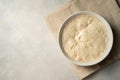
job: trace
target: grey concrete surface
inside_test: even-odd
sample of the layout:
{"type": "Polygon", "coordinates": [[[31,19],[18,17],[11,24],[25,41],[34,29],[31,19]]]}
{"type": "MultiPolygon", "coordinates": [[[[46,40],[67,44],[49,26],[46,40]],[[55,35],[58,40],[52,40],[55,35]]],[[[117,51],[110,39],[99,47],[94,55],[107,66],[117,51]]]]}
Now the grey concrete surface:
{"type": "MultiPolygon", "coordinates": [[[[67,2],[69,0],[0,0],[0,80],[79,80],[78,76],[77,76],[64,56],[60,50],[51,32],[45,23],[44,19],[43,15],[44,16],[58,8],[60,6],[67,2]]],[[[86,80],[120,80],[120,61],[118,61],[110,66],[98,72],[92,76],[87,78],[86,80]]]]}

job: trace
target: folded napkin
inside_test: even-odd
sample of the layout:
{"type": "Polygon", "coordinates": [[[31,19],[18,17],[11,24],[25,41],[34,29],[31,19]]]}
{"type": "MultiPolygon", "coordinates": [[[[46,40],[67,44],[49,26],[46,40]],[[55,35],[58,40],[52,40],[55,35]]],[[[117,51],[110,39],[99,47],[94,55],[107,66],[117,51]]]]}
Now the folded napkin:
{"type": "Polygon", "coordinates": [[[98,64],[93,66],[85,67],[79,66],[71,63],[72,66],[75,71],[81,79],[83,79],[90,75],[91,74],[97,71],[111,63],[113,63],[115,61],[120,59],[120,9],[115,0],[72,0],[70,1],[63,6],[59,8],[59,9],[52,13],[47,16],[46,17],[46,21],[49,27],[53,33],[56,39],[57,39],[58,35],[58,32],[61,24],[67,17],[76,12],[81,11],[91,11],[96,13],[100,15],[106,19],[111,26],[112,30],[113,30],[114,38],[114,43],[111,51],[108,57],[104,60],[98,64]]]}

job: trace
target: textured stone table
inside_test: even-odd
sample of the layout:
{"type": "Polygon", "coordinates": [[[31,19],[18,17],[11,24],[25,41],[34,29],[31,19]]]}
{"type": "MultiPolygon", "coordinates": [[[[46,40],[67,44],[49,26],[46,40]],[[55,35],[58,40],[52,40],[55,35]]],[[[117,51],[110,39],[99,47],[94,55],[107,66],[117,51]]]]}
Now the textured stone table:
{"type": "MultiPolygon", "coordinates": [[[[60,50],[51,32],[45,23],[43,15],[44,16],[48,14],[56,9],[60,6],[67,2],[67,0],[0,0],[0,80],[79,80],[79,79],[72,69],[70,65],[68,60],[66,60],[66,59],[60,50]]],[[[119,61],[101,70],[92,76],[87,78],[86,80],[120,80],[120,61],[119,61]]]]}

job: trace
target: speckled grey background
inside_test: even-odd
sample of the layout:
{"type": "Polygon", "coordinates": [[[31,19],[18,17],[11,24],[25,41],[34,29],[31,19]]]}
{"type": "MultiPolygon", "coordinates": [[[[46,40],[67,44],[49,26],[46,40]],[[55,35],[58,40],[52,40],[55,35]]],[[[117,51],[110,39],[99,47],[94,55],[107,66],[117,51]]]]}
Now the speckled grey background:
{"type": "MultiPolygon", "coordinates": [[[[72,69],[69,63],[59,49],[58,45],[55,40],[51,32],[45,23],[43,16],[44,16],[58,8],[60,6],[67,2],[69,0],[0,0],[0,80],[79,80],[77,76],[72,69]]],[[[89,77],[85,80],[120,80],[120,61],[119,61],[101,70],[92,76],[89,77]]]]}

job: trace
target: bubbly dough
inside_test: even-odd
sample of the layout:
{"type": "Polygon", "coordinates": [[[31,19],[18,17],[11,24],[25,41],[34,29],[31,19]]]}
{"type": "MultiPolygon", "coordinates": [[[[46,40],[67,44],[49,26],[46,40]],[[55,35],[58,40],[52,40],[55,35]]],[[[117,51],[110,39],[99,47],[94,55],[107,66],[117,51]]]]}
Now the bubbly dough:
{"type": "Polygon", "coordinates": [[[78,15],[70,19],[64,26],[63,32],[62,35],[62,45],[65,51],[69,58],[70,58],[76,61],[84,62],[88,62],[96,60],[103,54],[107,47],[108,39],[107,31],[104,24],[96,17],[91,15],[85,14],[81,15],[78,15]]]}

